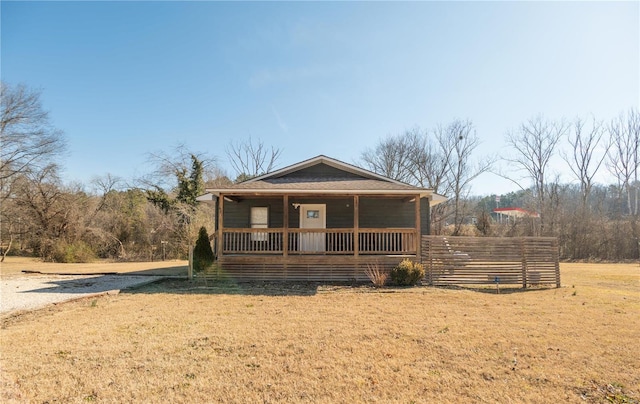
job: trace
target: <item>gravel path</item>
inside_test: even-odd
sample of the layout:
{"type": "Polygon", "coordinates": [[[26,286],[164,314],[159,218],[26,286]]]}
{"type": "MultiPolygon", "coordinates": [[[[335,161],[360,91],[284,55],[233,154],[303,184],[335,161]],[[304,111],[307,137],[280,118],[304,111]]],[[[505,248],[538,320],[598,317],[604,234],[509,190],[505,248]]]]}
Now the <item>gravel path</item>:
{"type": "Polygon", "coordinates": [[[158,276],[101,275],[100,275],[22,275],[1,279],[0,298],[0,314],[4,315],[16,311],[38,309],[53,303],[58,303],[83,297],[115,291],[156,281],[162,277],[158,276]]]}

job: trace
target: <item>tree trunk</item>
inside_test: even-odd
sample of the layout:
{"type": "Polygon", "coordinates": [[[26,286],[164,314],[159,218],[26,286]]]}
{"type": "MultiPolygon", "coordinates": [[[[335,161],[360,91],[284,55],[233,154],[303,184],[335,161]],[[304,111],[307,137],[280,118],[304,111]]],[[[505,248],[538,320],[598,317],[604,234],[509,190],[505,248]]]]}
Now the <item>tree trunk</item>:
{"type": "Polygon", "coordinates": [[[4,262],[5,258],[10,250],[12,245],[13,240],[13,236],[14,235],[10,234],[9,239],[9,243],[6,249],[2,251],[2,257],[0,258],[0,262],[4,262]]]}

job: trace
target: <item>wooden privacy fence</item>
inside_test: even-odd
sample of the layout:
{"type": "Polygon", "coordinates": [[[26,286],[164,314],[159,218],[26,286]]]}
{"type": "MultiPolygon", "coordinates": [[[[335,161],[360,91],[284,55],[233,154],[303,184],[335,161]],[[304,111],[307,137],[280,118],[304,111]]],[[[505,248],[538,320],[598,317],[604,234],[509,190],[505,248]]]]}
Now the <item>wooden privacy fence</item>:
{"type": "Polygon", "coordinates": [[[525,237],[515,238],[423,236],[421,241],[422,261],[425,267],[425,278],[428,283],[434,285],[479,284],[519,284],[524,288],[530,285],[555,284],[556,288],[560,286],[558,239],[551,237],[525,237]]]}

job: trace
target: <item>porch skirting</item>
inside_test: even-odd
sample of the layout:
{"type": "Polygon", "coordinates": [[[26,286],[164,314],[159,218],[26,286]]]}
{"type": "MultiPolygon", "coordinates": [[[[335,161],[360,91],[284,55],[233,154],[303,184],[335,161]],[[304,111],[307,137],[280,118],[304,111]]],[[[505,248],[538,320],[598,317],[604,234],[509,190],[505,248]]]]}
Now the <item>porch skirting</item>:
{"type": "Polygon", "coordinates": [[[365,272],[368,265],[379,265],[389,270],[406,258],[416,260],[416,255],[372,255],[350,256],[320,255],[288,256],[260,255],[225,255],[219,258],[217,267],[206,275],[230,278],[236,281],[349,281],[363,282],[369,280],[365,272]]]}

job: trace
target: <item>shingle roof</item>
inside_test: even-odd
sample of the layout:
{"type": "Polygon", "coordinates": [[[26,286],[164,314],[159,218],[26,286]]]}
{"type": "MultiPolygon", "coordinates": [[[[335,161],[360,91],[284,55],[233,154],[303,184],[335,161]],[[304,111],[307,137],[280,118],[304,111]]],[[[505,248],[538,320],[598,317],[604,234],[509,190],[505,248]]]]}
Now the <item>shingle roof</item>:
{"type": "Polygon", "coordinates": [[[427,191],[427,189],[415,187],[407,184],[401,184],[388,182],[379,180],[367,179],[316,178],[290,178],[284,177],[236,184],[228,187],[229,190],[280,190],[284,191],[289,190],[310,190],[317,191],[321,190],[368,191],[427,191]]]}
{"type": "Polygon", "coordinates": [[[418,187],[403,183],[323,155],[316,157],[252,179],[244,182],[227,186],[223,188],[206,188],[207,194],[201,196],[198,200],[203,201],[211,200],[215,195],[282,194],[327,194],[398,195],[429,197],[432,205],[445,201],[445,197],[434,193],[432,189],[418,187]],[[354,175],[342,177],[323,175],[308,176],[300,175],[304,169],[319,164],[325,164],[354,175]],[[298,175],[290,175],[295,172],[298,175]]]}

